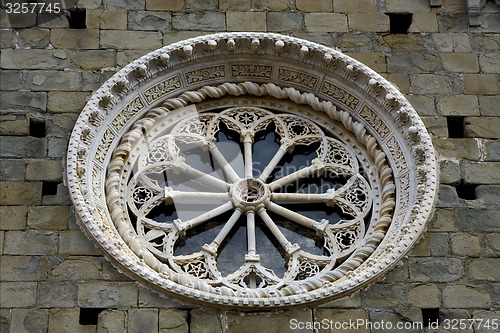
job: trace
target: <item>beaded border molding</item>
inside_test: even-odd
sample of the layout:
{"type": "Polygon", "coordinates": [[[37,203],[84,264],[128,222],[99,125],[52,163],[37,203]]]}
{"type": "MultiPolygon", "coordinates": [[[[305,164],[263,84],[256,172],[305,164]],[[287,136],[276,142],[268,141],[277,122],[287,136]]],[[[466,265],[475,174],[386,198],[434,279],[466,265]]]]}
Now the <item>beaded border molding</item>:
{"type": "Polygon", "coordinates": [[[315,43],[283,35],[262,33],[224,33],[198,37],[175,43],[152,52],[129,64],[104,83],[91,97],[75,124],[68,147],[66,179],[79,223],[85,233],[100,248],[115,267],[143,285],[165,296],[172,296],[181,301],[216,308],[258,309],[308,305],[343,297],[378,280],[404,257],[424,232],[426,223],[433,213],[438,187],[436,158],[430,137],[416,112],[396,87],[368,67],[338,51],[315,43]],[[347,259],[330,271],[303,280],[291,281],[278,290],[261,288],[236,292],[224,287],[215,287],[202,279],[174,270],[148,250],[136,233],[122,218],[124,194],[120,187],[124,177],[122,170],[134,144],[157,119],[190,107],[208,108],[210,103],[226,108],[242,105],[265,108],[269,105],[283,112],[293,111],[325,127],[338,128],[342,142],[355,150],[360,161],[369,173],[373,198],[370,229],[347,259]]]}

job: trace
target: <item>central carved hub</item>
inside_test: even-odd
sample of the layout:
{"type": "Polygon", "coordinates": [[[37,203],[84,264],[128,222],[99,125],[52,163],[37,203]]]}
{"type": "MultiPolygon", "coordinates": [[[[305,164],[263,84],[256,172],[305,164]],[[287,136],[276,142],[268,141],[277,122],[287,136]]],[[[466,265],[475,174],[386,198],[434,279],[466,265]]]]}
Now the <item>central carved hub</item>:
{"type": "Polygon", "coordinates": [[[257,179],[248,178],[246,179],[242,179],[236,182],[233,186],[231,190],[231,194],[234,204],[243,208],[247,208],[256,206],[264,201],[264,200],[268,195],[268,191],[266,185],[262,181],[257,179]]]}

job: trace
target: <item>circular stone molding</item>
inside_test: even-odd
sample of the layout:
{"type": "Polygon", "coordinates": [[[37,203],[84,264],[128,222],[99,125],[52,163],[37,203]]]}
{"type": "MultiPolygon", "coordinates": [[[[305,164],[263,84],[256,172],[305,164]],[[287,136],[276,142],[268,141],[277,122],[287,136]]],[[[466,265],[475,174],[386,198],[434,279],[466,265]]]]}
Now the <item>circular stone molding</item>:
{"type": "Polygon", "coordinates": [[[336,50],[289,36],[261,33],[223,33],[189,39],[158,49],[127,65],[95,92],[78,118],[71,136],[67,156],[67,182],[81,227],[118,269],[143,285],[165,296],[208,307],[248,309],[279,308],[312,304],[343,297],[378,280],[404,257],[421,236],[432,213],[437,189],[436,158],[429,134],[414,109],[395,87],[368,67],[336,50]]]}

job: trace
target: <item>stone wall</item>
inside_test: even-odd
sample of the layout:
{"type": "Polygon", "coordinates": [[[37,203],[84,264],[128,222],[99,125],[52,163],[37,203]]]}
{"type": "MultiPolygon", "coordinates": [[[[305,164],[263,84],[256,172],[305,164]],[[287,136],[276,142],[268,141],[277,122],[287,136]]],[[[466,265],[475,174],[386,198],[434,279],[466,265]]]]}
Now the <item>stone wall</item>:
{"type": "MultiPolygon", "coordinates": [[[[405,0],[102,0],[63,1],[65,10],[60,14],[25,14],[21,17],[1,13],[1,119],[0,252],[0,332],[155,332],[289,332],[291,318],[305,323],[326,318],[335,322],[361,318],[377,322],[420,322],[424,319],[439,317],[443,333],[445,319],[500,319],[500,13],[494,2],[490,0],[480,14],[480,26],[469,26],[465,0],[429,0],[405,0]],[[91,93],[120,68],[143,54],[176,41],[207,33],[239,30],[280,32],[335,47],[366,64],[396,84],[418,111],[432,135],[434,144],[440,156],[441,186],[436,212],[423,239],[408,257],[382,281],[343,300],[334,301],[319,307],[269,313],[250,313],[206,311],[161,298],[116,271],[77,227],[63,180],[63,161],[69,134],[78,115],[91,93]],[[408,24],[408,34],[391,33],[405,28],[408,24]],[[411,21],[404,15],[393,14],[412,13],[411,21]]],[[[459,332],[488,332],[487,328],[470,328],[459,332]]],[[[369,328],[344,331],[369,332],[369,328]]],[[[389,332],[375,327],[371,332],[389,332]]],[[[421,332],[425,329],[408,330],[404,332],[421,332]]]]}

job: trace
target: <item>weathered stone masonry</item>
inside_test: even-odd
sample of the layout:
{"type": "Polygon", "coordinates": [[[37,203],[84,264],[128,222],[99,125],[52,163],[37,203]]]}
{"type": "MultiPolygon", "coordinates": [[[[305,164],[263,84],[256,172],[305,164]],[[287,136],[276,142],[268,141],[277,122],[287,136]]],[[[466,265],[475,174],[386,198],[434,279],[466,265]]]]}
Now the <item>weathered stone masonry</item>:
{"type": "Polygon", "coordinates": [[[58,16],[28,15],[20,21],[1,13],[1,130],[0,245],[0,325],[2,332],[36,332],[214,332],[221,331],[238,332],[270,330],[289,332],[289,320],[309,321],[327,318],[336,321],[364,318],[374,321],[420,321],[438,307],[440,319],[500,318],[500,81],[500,17],[495,2],[489,0],[480,12],[479,25],[467,15],[466,0],[427,1],[317,0],[158,1],[94,0],[77,2],[76,7],[85,9],[86,28],[70,29],[75,23],[69,10],[58,16]],[[441,184],[438,206],[424,238],[408,257],[382,281],[344,300],[335,301],[314,309],[293,310],[276,313],[249,313],[204,311],[161,298],[118,273],[77,227],[63,180],[63,164],[69,134],[79,113],[92,92],[121,67],[152,50],[179,40],[209,33],[240,30],[280,32],[335,47],[366,64],[398,86],[424,120],[440,156],[441,184]],[[407,34],[391,34],[395,19],[388,14],[413,13],[407,34]],[[96,325],[79,325],[80,315],[84,319],[98,317],[96,325]]]}

